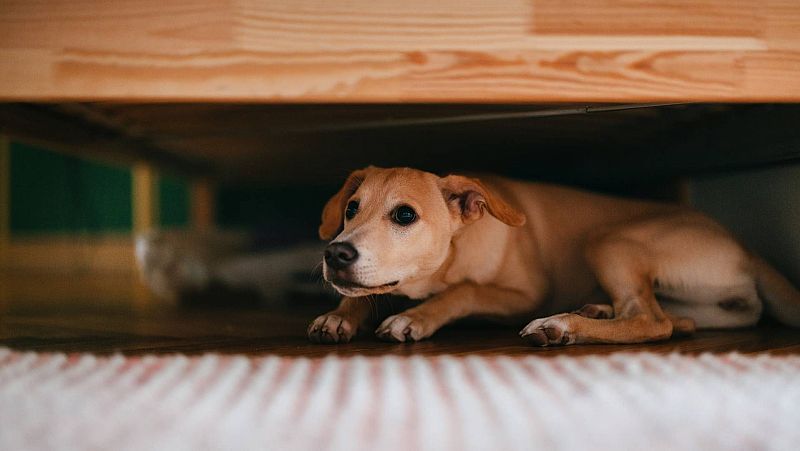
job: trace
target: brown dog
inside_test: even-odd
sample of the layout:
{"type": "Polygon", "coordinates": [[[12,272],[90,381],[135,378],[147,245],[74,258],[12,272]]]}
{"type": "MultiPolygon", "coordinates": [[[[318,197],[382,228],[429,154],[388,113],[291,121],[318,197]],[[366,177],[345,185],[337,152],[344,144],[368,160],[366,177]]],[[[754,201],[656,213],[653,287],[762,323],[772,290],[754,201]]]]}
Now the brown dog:
{"type": "Polygon", "coordinates": [[[325,206],[319,231],[322,238],[331,241],[324,254],[324,276],[344,297],[337,309],[314,320],[307,331],[311,340],[321,342],[348,342],[373,314],[367,296],[389,293],[427,300],[418,306],[384,319],[376,331],[379,337],[400,342],[423,339],[454,320],[474,315],[531,320],[520,334],[536,345],[587,343],[635,343],[669,338],[674,333],[692,333],[695,329],[752,326],[760,317],[763,302],[780,321],[800,327],[800,293],[778,272],[742,247],[725,229],[707,216],[682,206],[614,198],[556,186],[495,178],[482,180],[456,175],[442,177],[415,169],[370,167],[353,172],[340,190],[325,206]]]}

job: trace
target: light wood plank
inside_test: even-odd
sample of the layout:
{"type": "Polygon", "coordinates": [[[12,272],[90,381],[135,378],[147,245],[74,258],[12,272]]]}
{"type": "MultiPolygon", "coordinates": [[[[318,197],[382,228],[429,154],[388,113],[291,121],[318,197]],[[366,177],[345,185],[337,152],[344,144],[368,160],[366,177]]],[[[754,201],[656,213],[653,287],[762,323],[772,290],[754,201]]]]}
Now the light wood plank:
{"type": "Polygon", "coordinates": [[[133,166],[132,173],[132,181],[133,185],[132,194],[133,220],[133,230],[135,234],[144,233],[159,227],[159,207],[157,185],[158,176],[154,168],[150,165],[146,163],[138,163],[133,166]]]}
{"type": "Polygon", "coordinates": [[[715,0],[624,0],[552,0],[535,2],[533,24],[536,32],[545,34],[566,35],[623,36],[637,35],[644,36],[692,36],[703,37],[716,36],[729,37],[738,36],[758,38],[760,30],[764,27],[764,15],[758,2],[737,0],[724,2],[715,0]]]}
{"type": "Polygon", "coordinates": [[[664,0],[660,1],[562,0],[431,1],[357,0],[346,2],[303,0],[214,2],[190,0],[168,2],[7,0],[0,5],[0,58],[6,62],[0,69],[0,100],[145,100],[302,102],[397,102],[401,101],[536,102],[592,101],[605,102],[658,101],[800,101],[800,2],[793,0],[664,0]]]}

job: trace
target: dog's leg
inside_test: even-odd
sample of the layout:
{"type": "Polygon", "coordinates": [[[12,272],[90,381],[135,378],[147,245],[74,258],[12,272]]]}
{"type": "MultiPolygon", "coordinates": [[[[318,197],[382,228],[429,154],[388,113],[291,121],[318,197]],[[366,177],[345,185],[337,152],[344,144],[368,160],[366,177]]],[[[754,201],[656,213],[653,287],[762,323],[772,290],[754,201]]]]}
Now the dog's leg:
{"type": "Polygon", "coordinates": [[[597,319],[610,319],[614,317],[614,313],[613,306],[609,304],[587,304],[579,309],[572,312],[573,313],[583,317],[597,319]]]}
{"type": "Polygon", "coordinates": [[[376,335],[385,340],[401,342],[421,340],[428,337],[445,325],[458,319],[474,315],[496,315],[505,316],[532,311],[536,300],[517,291],[490,286],[482,286],[471,283],[462,283],[451,287],[421,304],[402,313],[388,317],[376,330],[376,335]]]}
{"type": "Polygon", "coordinates": [[[351,340],[372,314],[374,306],[368,298],[343,297],[337,309],[318,317],[309,325],[307,332],[310,341],[318,343],[345,343],[351,340]]]}
{"type": "Polygon", "coordinates": [[[594,343],[636,343],[666,339],[673,335],[673,322],[680,322],[682,331],[690,328],[680,317],[672,320],[663,312],[654,295],[653,286],[651,261],[643,245],[617,237],[593,243],[587,251],[587,260],[594,271],[601,286],[609,295],[612,300],[614,319],[595,319],[572,313],[561,314],[534,320],[521,331],[520,335],[533,344],[543,346],[554,344],[594,343]]]}
{"type": "MultiPolygon", "coordinates": [[[[583,317],[597,319],[609,319],[614,318],[614,313],[613,306],[609,304],[587,304],[579,309],[571,312],[583,317]]],[[[695,322],[691,318],[675,316],[667,312],[664,312],[672,323],[673,327],[673,336],[680,335],[690,335],[695,332],[696,328],[695,322]]]]}
{"type": "Polygon", "coordinates": [[[686,336],[691,335],[695,332],[697,327],[695,322],[692,318],[672,315],[666,311],[665,313],[672,324],[673,328],[672,336],[686,336]]]}

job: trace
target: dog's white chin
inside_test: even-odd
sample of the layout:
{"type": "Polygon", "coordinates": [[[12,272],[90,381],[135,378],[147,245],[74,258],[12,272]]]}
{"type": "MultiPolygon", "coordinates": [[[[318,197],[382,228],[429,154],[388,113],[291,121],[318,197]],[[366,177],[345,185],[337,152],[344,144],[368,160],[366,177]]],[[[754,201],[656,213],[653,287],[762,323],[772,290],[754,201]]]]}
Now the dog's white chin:
{"type": "Polygon", "coordinates": [[[389,279],[389,282],[381,281],[373,283],[360,280],[352,280],[348,278],[337,277],[336,272],[330,270],[327,265],[323,264],[323,278],[328,283],[341,295],[349,297],[360,297],[383,294],[389,293],[395,291],[400,284],[400,278],[394,279],[389,279]]]}
{"type": "Polygon", "coordinates": [[[338,284],[336,281],[327,280],[333,287],[336,291],[344,296],[353,297],[361,297],[373,295],[377,295],[389,293],[395,291],[399,285],[399,281],[392,282],[384,284],[367,285],[360,282],[352,282],[359,285],[366,285],[364,286],[346,286],[338,284]]]}
{"type": "Polygon", "coordinates": [[[342,287],[332,284],[332,285],[337,292],[344,296],[351,297],[363,297],[373,295],[377,295],[389,293],[395,290],[397,286],[384,286],[373,288],[364,288],[342,287]]]}

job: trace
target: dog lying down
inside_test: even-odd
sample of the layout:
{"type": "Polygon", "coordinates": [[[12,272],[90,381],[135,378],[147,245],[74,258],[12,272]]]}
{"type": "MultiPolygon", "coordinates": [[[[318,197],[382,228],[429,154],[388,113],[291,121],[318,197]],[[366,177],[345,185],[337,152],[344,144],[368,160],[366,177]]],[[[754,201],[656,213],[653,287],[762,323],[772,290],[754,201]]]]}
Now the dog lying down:
{"type": "Polygon", "coordinates": [[[418,306],[383,319],[375,333],[383,339],[401,342],[425,339],[447,324],[464,317],[484,316],[528,323],[519,334],[531,344],[543,346],[582,343],[635,343],[666,339],[675,334],[690,334],[697,328],[730,328],[754,325],[765,307],[780,322],[800,327],[800,293],[779,272],[740,245],[723,227],[705,215],[683,206],[609,197],[556,186],[490,177],[479,179],[456,175],[441,177],[415,169],[370,167],[353,172],[323,209],[319,236],[330,241],[323,255],[323,276],[343,297],[337,309],[315,319],[307,329],[310,340],[323,343],[348,342],[374,318],[371,297],[386,293],[426,300],[418,306]]]}
{"type": "MultiPolygon", "coordinates": [[[[763,306],[781,322],[800,327],[800,294],[782,275],[740,245],[722,226],[700,213],[681,206],[613,198],[551,185],[521,182],[494,177],[477,179],[454,175],[442,177],[409,168],[386,169],[370,167],[353,173],[323,209],[320,237],[329,241],[322,263],[324,277],[343,297],[337,309],[314,320],[307,330],[310,340],[323,343],[349,342],[357,333],[375,329],[379,337],[397,342],[427,338],[444,325],[465,317],[487,317],[525,325],[519,334],[535,345],[586,343],[633,343],[663,339],[703,328],[749,327],[759,319],[763,306]],[[383,318],[389,309],[379,307],[382,293],[405,296],[425,302],[401,313],[383,318]]],[[[145,283],[160,297],[174,299],[185,293],[200,293],[215,284],[256,293],[269,304],[286,300],[289,291],[318,296],[326,293],[311,275],[325,247],[312,242],[254,252],[253,237],[243,233],[186,234],[178,232],[158,232],[137,237],[135,254],[145,283]]]]}

